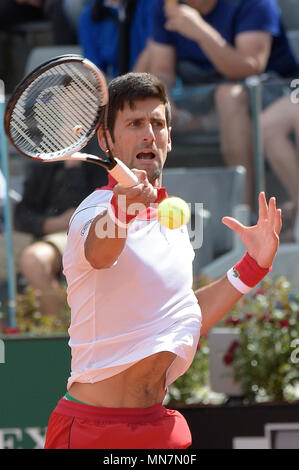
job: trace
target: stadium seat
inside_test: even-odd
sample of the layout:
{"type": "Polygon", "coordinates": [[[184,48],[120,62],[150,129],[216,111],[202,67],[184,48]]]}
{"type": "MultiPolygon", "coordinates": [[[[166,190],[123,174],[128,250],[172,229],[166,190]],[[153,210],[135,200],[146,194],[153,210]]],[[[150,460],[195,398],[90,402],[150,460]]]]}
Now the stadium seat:
{"type": "Polygon", "coordinates": [[[78,45],[56,45],[54,46],[41,46],[33,48],[29,54],[26,64],[25,71],[25,76],[41,64],[52,58],[60,55],[69,54],[81,54],[83,49],[78,45]]]}
{"type": "Polygon", "coordinates": [[[163,186],[165,186],[169,195],[174,195],[182,198],[191,204],[191,208],[194,214],[195,203],[202,203],[204,211],[202,214],[203,230],[203,246],[195,249],[196,255],[194,263],[194,274],[198,275],[201,269],[212,261],[215,257],[232,249],[233,245],[233,233],[225,226],[221,223],[221,218],[226,215],[232,216],[236,208],[244,204],[244,192],[246,169],[240,165],[236,167],[183,168],[165,168],[163,172],[163,186]]]}
{"type": "Polygon", "coordinates": [[[10,34],[18,35],[22,37],[28,47],[31,48],[35,47],[41,40],[45,42],[52,42],[52,27],[50,22],[45,20],[39,21],[30,21],[13,25],[9,33],[10,34]]]}
{"type": "Polygon", "coordinates": [[[295,30],[299,30],[299,4],[298,0],[276,0],[281,10],[284,25],[287,31],[295,30]]]}
{"type": "Polygon", "coordinates": [[[297,61],[299,64],[299,25],[297,30],[288,31],[287,34],[287,36],[291,46],[293,54],[294,54],[297,61]]]}

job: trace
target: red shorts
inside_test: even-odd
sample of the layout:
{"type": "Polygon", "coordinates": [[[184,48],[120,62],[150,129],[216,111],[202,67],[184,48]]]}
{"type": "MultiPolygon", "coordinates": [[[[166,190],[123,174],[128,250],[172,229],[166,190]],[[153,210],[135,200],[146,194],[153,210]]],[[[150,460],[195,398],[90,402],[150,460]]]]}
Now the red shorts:
{"type": "Polygon", "coordinates": [[[50,417],[46,436],[45,449],[185,449],[191,445],[191,432],[185,419],[179,411],[166,409],[161,403],[148,408],[105,408],[86,405],[61,398],[50,417]]]}

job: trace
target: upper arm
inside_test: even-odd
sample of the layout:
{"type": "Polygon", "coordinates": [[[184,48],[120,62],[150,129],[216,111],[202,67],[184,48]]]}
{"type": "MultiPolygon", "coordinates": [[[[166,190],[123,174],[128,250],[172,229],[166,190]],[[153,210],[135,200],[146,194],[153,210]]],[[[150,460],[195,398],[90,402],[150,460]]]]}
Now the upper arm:
{"type": "Polygon", "coordinates": [[[242,53],[256,62],[259,72],[262,72],[266,67],[271,51],[273,37],[278,37],[281,33],[281,13],[277,3],[271,0],[243,0],[235,21],[235,45],[242,53]]]}
{"type": "Polygon", "coordinates": [[[252,31],[240,33],[236,36],[235,43],[236,48],[245,56],[255,61],[257,74],[262,73],[265,69],[267,65],[271,51],[272,41],[272,37],[270,33],[262,31],[252,31]]]}
{"type": "Polygon", "coordinates": [[[176,62],[176,55],[175,48],[171,45],[159,43],[154,41],[150,41],[149,49],[151,60],[151,73],[155,75],[163,74],[167,74],[175,78],[176,62]]]}

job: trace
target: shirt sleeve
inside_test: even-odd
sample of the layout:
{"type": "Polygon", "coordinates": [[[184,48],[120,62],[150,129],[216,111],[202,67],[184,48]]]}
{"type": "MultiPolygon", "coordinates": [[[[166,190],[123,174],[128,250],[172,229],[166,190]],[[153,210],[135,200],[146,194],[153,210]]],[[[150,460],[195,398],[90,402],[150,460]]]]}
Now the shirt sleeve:
{"type": "Polygon", "coordinates": [[[174,45],[173,37],[173,33],[166,30],[164,26],[166,19],[164,12],[164,0],[154,0],[153,8],[152,31],[152,36],[154,41],[165,44],[174,45]]]}
{"type": "Polygon", "coordinates": [[[93,38],[93,33],[96,26],[91,17],[92,3],[84,8],[81,14],[79,19],[78,30],[78,41],[82,48],[84,57],[85,57],[94,63],[99,67],[103,66],[99,61],[99,55],[97,49],[96,44],[93,38]]]}
{"type": "Polygon", "coordinates": [[[280,33],[280,29],[281,17],[279,8],[273,0],[246,0],[238,12],[235,24],[235,35],[248,31],[262,31],[267,32],[274,36],[278,36],[280,33]]]}
{"type": "MultiPolygon", "coordinates": [[[[75,252],[81,261],[85,261],[87,262],[85,258],[85,254],[84,245],[89,233],[89,231],[93,221],[98,215],[107,210],[110,205],[110,201],[113,195],[113,192],[109,190],[97,190],[90,196],[77,208],[70,221],[68,233],[68,249],[75,252]]],[[[104,219],[103,223],[99,225],[99,230],[104,230],[104,219]]]]}

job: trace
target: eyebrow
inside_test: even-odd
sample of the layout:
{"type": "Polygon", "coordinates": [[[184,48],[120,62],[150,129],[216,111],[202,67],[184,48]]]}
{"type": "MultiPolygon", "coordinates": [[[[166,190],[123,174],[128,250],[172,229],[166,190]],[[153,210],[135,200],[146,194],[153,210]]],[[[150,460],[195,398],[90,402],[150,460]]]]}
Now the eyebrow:
{"type": "MultiPolygon", "coordinates": [[[[142,121],[148,119],[144,116],[136,115],[132,115],[124,120],[125,124],[126,122],[135,121],[142,121]]],[[[166,121],[166,117],[164,116],[153,116],[149,119],[151,120],[156,121],[166,121]]]]}

